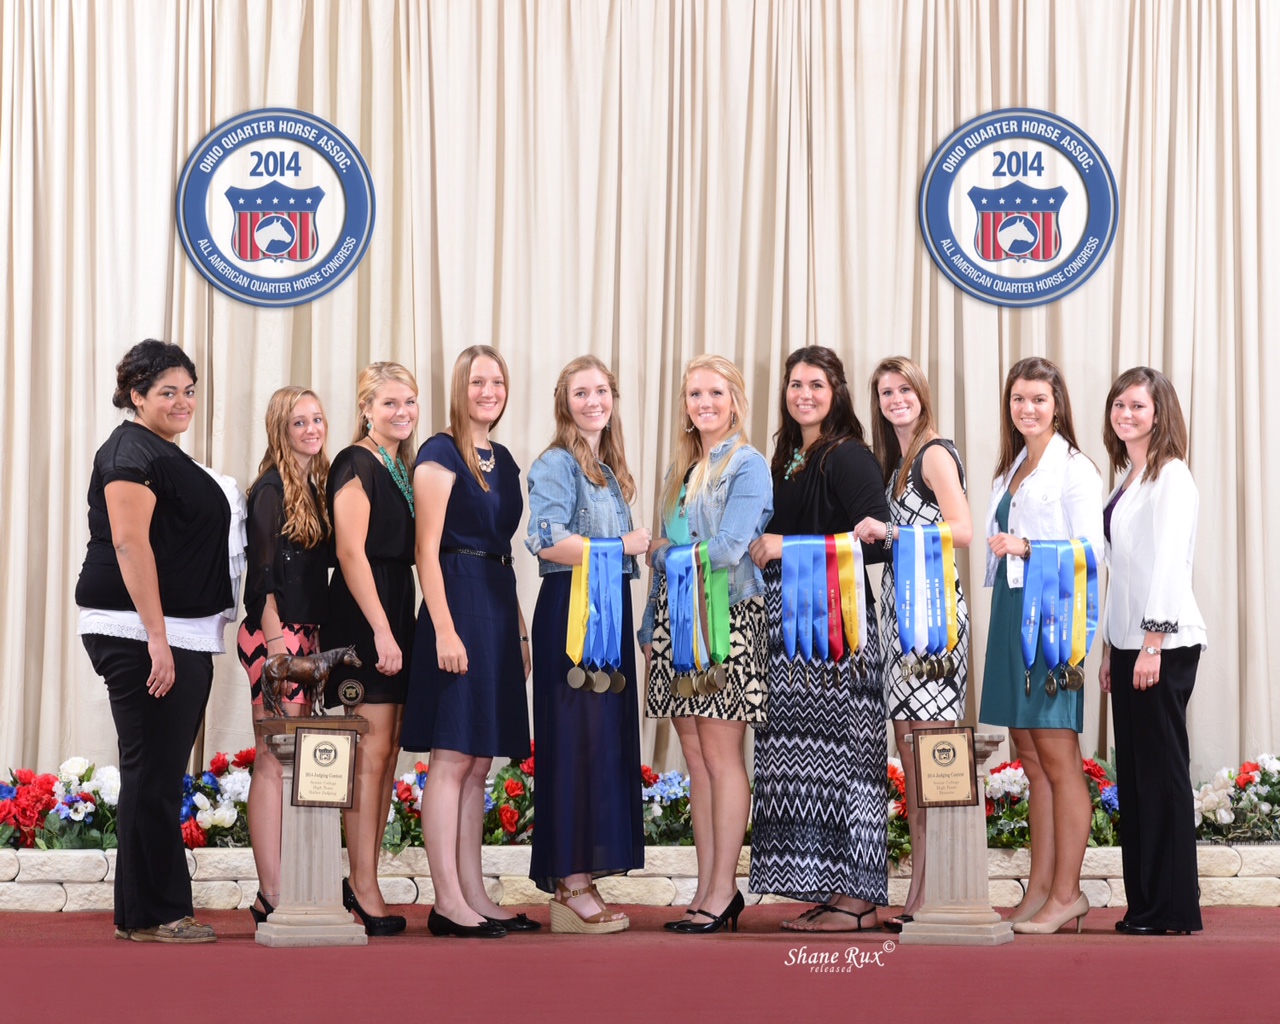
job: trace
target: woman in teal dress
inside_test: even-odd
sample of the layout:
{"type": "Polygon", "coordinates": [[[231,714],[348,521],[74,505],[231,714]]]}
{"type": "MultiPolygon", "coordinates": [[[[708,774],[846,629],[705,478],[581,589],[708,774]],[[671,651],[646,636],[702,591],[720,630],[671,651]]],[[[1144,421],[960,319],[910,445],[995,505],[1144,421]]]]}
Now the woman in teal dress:
{"type": "Polygon", "coordinates": [[[1078,884],[1093,811],[1084,777],[1078,735],[1083,729],[1083,692],[1056,687],[1052,696],[1045,689],[1049,669],[1038,643],[1028,685],[1021,638],[1023,578],[1031,541],[1087,540],[1099,558],[1102,552],[1102,485],[1098,469],[1076,444],[1068,394],[1059,368],[1048,360],[1033,356],[1012,366],[1004,385],[1000,451],[987,518],[988,556],[985,584],[994,587],[980,721],[1009,728],[1030,785],[1031,873],[1026,893],[1010,918],[1018,932],[1051,933],[1073,918],[1078,925],[1090,907],[1078,884]]]}

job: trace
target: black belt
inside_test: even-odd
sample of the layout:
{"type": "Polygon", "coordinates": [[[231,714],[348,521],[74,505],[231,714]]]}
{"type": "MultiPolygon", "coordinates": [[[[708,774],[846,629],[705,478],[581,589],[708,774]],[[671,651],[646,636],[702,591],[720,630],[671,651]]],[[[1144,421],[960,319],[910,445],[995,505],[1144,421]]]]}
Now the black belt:
{"type": "Polygon", "coordinates": [[[441,554],[458,554],[487,559],[508,566],[513,565],[513,556],[505,555],[477,550],[463,547],[441,547],[439,550],[441,554]]]}

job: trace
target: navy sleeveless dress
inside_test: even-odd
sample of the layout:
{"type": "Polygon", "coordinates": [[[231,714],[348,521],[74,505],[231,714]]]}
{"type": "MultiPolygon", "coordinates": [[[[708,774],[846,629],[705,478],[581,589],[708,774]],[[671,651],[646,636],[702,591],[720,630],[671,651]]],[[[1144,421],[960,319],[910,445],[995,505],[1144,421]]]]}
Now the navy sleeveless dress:
{"type": "Polygon", "coordinates": [[[445,514],[441,548],[462,548],[508,557],[508,564],[471,554],[441,552],[440,560],[450,614],[467,652],[468,672],[459,675],[439,669],[435,628],[424,602],[420,608],[401,736],[401,747],[412,752],[445,749],[476,756],[502,756],[522,760],[530,755],[530,737],[515,574],[510,561],[512,537],[520,527],[524,508],[518,467],[506,447],[494,444],[495,469],[485,477],[490,489],[486,493],[472,475],[450,434],[438,434],[425,441],[415,464],[435,463],[456,475],[445,514]]]}

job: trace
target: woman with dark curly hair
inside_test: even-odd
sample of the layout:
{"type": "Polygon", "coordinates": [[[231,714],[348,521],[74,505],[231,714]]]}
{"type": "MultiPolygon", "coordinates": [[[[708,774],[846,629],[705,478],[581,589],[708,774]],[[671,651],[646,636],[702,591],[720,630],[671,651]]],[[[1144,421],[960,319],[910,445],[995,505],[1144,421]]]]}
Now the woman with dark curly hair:
{"type": "MultiPolygon", "coordinates": [[[[752,558],[764,572],[769,623],[769,722],[757,730],[750,889],[818,903],[781,927],[801,931],[862,931],[878,927],[877,906],[888,902],[887,885],[885,784],[887,753],[881,655],[873,601],[865,570],[856,583],[864,602],[866,629],[857,652],[845,649],[839,656],[805,658],[798,648],[786,654],[782,623],[784,535],[832,535],[849,533],[868,517],[882,524],[889,516],[879,468],[853,408],[843,364],[831,349],[814,345],[793,352],[786,361],[772,471],[774,511],[766,532],[749,546],[752,558]]],[[[885,549],[880,544],[864,546],[864,562],[882,562],[885,549]]]]}
{"type": "Polygon", "coordinates": [[[121,782],[117,819],[118,850],[114,888],[116,937],[142,942],[199,943],[215,941],[213,929],[196,921],[180,823],[183,776],[210,692],[213,671],[212,654],[224,652],[223,632],[236,604],[228,555],[234,505],[242,504],[237,493],[182,451],[174,441],[189,428],[196,409],[196,370],[190,358],[177,346],[150,339],[132,347],[119,364],[113,404],[134,414],[115,429],[96,454],[88,495],[90,540],[76,590],[81,638],[96,671],[106,682],[118,738],[121,782]]]}

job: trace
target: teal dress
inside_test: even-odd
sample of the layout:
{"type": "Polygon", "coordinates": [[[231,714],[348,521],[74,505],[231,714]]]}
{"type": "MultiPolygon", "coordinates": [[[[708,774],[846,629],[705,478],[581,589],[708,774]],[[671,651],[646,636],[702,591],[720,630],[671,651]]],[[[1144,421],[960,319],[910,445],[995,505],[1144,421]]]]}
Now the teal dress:
{"type": "MultiPolygon", "coordinates": [[[[1048,672],[1046,663],[1038,646],[1031,672],[1031,694],[1026,696],[1026,671],[1021,644],[1023,590],[1010,588],[1003,565],[997,569],[994,585],[979,722],[1021,729],[1070,729],[1082,734],[1084,709],[1083,691],[1070,692],[1059,687],[1052,698],[1046,694],[1044,685],[1048,672]]],[[[1007,490],[997,506],[997,531],[1007,533],[1011,498],[1007,490]]]]}

